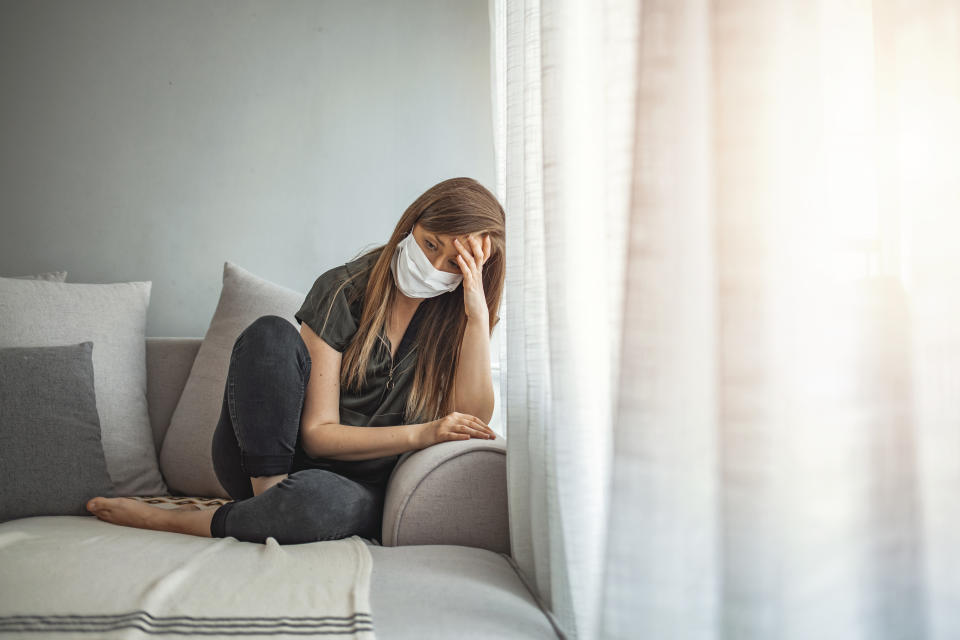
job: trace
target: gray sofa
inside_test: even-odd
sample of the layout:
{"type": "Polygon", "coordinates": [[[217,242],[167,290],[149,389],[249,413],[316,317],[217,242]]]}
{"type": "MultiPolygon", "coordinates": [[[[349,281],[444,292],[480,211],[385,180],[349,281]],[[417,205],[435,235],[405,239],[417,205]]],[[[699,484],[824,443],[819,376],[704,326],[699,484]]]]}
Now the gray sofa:
{"type": "MultiPolygon", "coordinates": [[[[504,441],[471,440],[445,443],[402,455],[388,483],[381,543],[366,541],[373,559],[370,599],[375,634],[380,638],[557,638],[550,619],[519,574],[509,554],[504,441]]],[[[154,442],[158,451],[202,340],[198,338],[147,338],[146,343],[147,395],[154,442]]],[[[59,535],[77,519],[68,515],[37,518],[32,532],[50,530],[51,540],[56,528],[59,535]]],[[[98,572],[92,561],[88,575],[62,575],[57,579],[83,581],[98,572]]],[[[43,560],[56,564],[55,545],[43,560]]],[[[117,562],[136,562],[140,558],[117,558],[117,562]]],[[[77,563],[76,550],[72,550],[71,562],[77,563]]],[[[43,580],[41,575],[29,579],[43,580]]]]}

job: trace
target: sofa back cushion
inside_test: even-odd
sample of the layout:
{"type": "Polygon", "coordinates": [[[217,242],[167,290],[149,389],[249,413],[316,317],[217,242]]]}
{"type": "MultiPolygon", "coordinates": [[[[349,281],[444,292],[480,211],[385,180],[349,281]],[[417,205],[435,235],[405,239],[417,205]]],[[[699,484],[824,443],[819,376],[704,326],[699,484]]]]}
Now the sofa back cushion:
{"type": "Polygon", "coordinates": [[[160,451],[173,413],[179,401],[203,338],[155,337],[146,337],[147,393],[150,419],[156,450],[160,451]]]}

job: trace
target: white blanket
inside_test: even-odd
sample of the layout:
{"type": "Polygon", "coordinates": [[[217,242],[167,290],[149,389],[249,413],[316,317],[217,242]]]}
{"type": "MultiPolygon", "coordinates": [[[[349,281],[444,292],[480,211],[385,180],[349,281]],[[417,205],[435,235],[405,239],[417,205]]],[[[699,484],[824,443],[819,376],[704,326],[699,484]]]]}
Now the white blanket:
{"type": "Polygon", "coordinates": [[[375,638],[369,600],[372,558],[365,542],[359,537],[294,545],[279,545],[273,537],[261,544],[134,528],[104,522],[93,516],[28,517],[0,524],[0,638],[153,638],[157,636],[217,638],[299,638],[313,634],[326,638],[375,638]]]}

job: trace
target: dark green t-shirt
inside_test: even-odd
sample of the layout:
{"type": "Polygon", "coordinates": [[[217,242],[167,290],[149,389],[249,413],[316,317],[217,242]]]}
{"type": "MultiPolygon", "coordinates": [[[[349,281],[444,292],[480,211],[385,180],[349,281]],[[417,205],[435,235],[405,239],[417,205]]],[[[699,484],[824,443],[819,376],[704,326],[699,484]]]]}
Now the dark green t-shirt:
{"type": "MultiPolygon", "coordinates": [[[[412,318],[391,362],[389,340],[383,328],[369,361],[365,386],[359,391],[340,389],[340,424],[368,427],[404,425],[403,412],[412,384],[417,358],[416,334],[426,305],[421,302],[412,318]]],[[[363,295],[368,278],[369,270],[346,283],[347,277],[361,272],[378,259],[376,252],[328,270],[318,277],[295,316],[298,323],[305,323],[330,346],[342,353],[356,334],[363,306],[363,295]]],[[[306,468],[324,468],[357,480],[384,485],[399,458],[399,454],[375,459],[346,461],[327,458],[310,458],[303,450],[298,436],[294,460],[294,471],[306,468]]]]}

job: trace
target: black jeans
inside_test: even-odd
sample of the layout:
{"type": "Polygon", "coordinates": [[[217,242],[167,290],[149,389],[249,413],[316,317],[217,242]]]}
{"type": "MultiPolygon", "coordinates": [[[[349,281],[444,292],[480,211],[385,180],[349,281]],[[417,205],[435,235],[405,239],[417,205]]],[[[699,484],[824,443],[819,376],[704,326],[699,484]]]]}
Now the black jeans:
{"type": "Polygon", "coordinates": [[[219,507],[213,514],[210,533],[214,537],[234,536],[237,540],[264,543],[269,535],[282,545],[339,539],[355,535],[380,541],[385,487],[357,481],[326,469],[308,468],[294,460],[310,460],[302,451],[300,421],[311,364],[309,352],[296,328],[284,318],[274,315],[264,315],[252,322],[235,341],[230,361],[220,418],[212,439],[212,460],[218,479],[234,500],[219,507]],[[290,476],[254,497],[250,477],[285,474],[290,476]]]}

